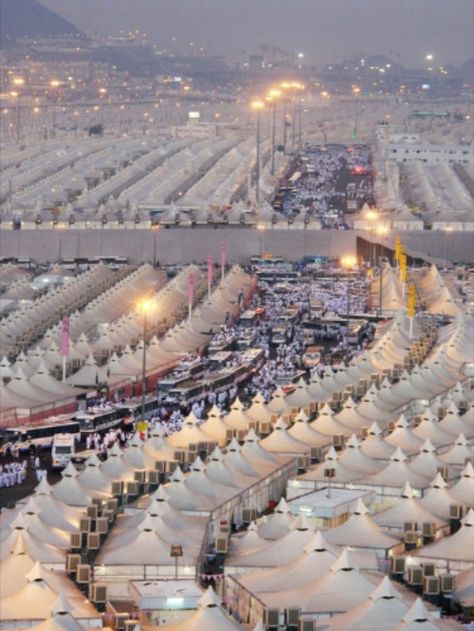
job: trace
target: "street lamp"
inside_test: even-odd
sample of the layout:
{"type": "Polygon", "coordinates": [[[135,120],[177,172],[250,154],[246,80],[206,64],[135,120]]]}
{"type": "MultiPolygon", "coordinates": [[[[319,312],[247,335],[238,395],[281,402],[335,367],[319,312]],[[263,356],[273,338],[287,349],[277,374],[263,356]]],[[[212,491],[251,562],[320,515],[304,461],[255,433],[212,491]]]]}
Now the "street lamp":
{"type": "Polygon", "coordinates": [[[259,100],[254,100],[251,104],[252,109],[256,112],[256,203],[258,206],[260,199],[259,189],[260,187],[260,111],[266,106],[262,100],[258,99],[259,100]]]}
{"type": "Polygon", "coordinates": [[[450,253],[451,249],[450,244],[451,246],[451,235],[453,231],[453,226],[449,225],[444,228],[444,230],[447,234],[446,245],[446,256],[447,266],[449,269],[450,263],[450,258],[451,254],[450,253]]]}
{"type": "Polygon", "coordinates": [[[15,127],[16,143],[19,144],[20,140],[20,93],[17,91],[11,91],[10,96],[15,99],[15,108],[16,116],[15,127]]]}
{"type": "MultiPolygon", "coordinates": [[[[383,315],[382,314],[383,302],[383,275],[384,267],[381,260],[383,252],[383,246],[381,242],[380,260],[379,281],[379,316],[383,315]]],[[[389,231],[388,227],[384,224],[377,226],[376,230],[377,234],[381,239],[387,235],[389,231]]]]}
{"type": "Polygon", "coordinates": [[[257,223],[256,227],[259,233],[259,253],[260,259],[262,259],[264,238],[266,228],[265,224],[261,223],[257,223]]]}
{"type": "MultiPolygon", "coordinates": [[[[346,255],[340,258],[340,263],[343,268],[348,271],[352,270],[357,264],[357,258],[353,255],[346,255]]],[[[350,309],[350,277],[348,277],[347,286],[346,314],[346,330],[348,331],[349,327],[350,309]]]]}
{"type": "Polygon", "coordinates": [[[142,367],[142,382],[141,405],[141,412],[142,420],[144,420],[145,410],[146,382],[146,345],[147,323],[147,316],[150,311],[152,307],[152,301],[149,299],[143,299],[138,306],[139,311],[143,314],[143,344],[142,367]]]}
{"type": "MultiPolygon", "coordinates": [[[[377,211],[373,209],[366,210],[365,216],[369,223],[369,231],[372,240],[374,230],[374,223],[378,218],[379,216],[377,211]]],[[[370,239],[369,244],[369,259],[371,267],[375,266],[374,265],[373,257],[374,245],[370,239]]]]}
{"type": "Polygon", "coordinates": [[[272,152],[271,165],[271,175],[273,176],[275,172],[275,152],[276,130],[276,100],[281,96],[282,92],[279,88],[274,88],[269,91],[268,97],[272,104],[272,147],[271,154],[272,152]]]}

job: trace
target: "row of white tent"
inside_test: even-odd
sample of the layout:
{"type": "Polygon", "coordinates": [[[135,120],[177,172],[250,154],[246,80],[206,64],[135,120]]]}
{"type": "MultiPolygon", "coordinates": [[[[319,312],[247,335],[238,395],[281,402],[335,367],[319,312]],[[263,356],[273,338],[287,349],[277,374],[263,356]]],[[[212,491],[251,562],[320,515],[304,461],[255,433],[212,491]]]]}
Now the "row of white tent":
{"type": "MultiPolygon", "coordinates": [[[[1,376],[11,378],[7,385],[2,385],[2,409],[19,408],[27,410],[39,405],[74,397],[81,393],[70,386],[92,387],[99,383],[125,383],[126,379],[141,373],[143,349],[143,314],[134,308],[119,316],[110,326],[104,327],[101,333],[95,340],[87,338],[84,329],[96,325],[99,320],[103,321],[117,313],[115,306],[117,297],[123,297],[126,308],[130,307],[137,296],[132,284],[137,280],[140,291],[149,281],[151,275],[145,275],[145,285],[139,283],[138,269],[131,277],[131,284],[122,281],[116,291],[109,290],[103,302],[94,301],[92,307],[74,315],[71,319],[73,332],[82,331],[76,340],[71,342],[68,357],[75,368],[68,377],[64,385],[48,373],[55,371],[61,365],[62,359],[56,339],[60,334],[60,326],[53,328],[48,335],[49,348],[44,352],[40,345],[29,353],[20,355],[12,368],[5,358],[0,364],[1,376]],[[106,365],[99,365],[94,357],[101,358],[104,354],[109,355],[106,365]],[[138,345],[134,351],[130,348],[131,343],[138,345]],[[126,298],[129,288],[131,294],[126,298]]],[[[225,321],[228,314],[234,314],[240,293],[246,297],[252,289],[252,279],[239,268],[234,266],[213,291],[192,314],[191,318],[175,325],[159,340],[154,334],[147,343],[147,372],[152,374],[178,361],[182,354],[199,350],[225,321]]],[[[190,265],[153,297],[153,312],[148,333],[157,332],[157,327],[152,324],[160,318],[170,325],[183,317],[187,310],[189,274],[194,275],[194,301],[199,300],[206,291],[207,283],[198,267],[190,265]]],[[[153,284],[160,286],[160,276],[150,267],[153,284]]]]}
{"type": "MultiPolygon", "coordinates": [[[[433,314],[441,314],[451,317],[455,317],[461,315],[463,311],[462,301],[456,288],[441,275],[435,264],[425,268],[410,271],[410,277],[416,284],[418,295],[424,306],[425,312],[433,314]]],[[[399,272],[386,263],[382,271],[382,288],[380,288],[380,279],[373,280],[372,289],[372,297],[375,303],[379,304],[380,294],[382,297],[382,311],[390,312],[405,308],[407,299],[403,292],[402,284],[399,279],[399,272]]]]}
{"type": "Polygon", "coordinates": [[[96,296],[100,291],[104,291],[114,283],[115,275],[106,265],[100,263],[77,276],[61,287],[55,288],[35,300],[30,304],[21,305],[0,322],[0,334],[2,338],[2,353],[9,353],[25,338],[26,344],[33,336],[33,332],[41,327],[43,334],[51,324],[51,321],[57,319],[59,314],[77,304],[78,308],[96,296]]]}
{"type": "Polygon", "coordinates": [[[422,269],[416,272],[413,270],[412,275],[415,281],[419,295],[421,295],[425,310],[431,313],[442,314],[452,317],[458,316],[462,311],[462,305],[461,298],[458,291],[452,281],[442,276],[435,265],[431,265],[428,269],[422,269]]]}

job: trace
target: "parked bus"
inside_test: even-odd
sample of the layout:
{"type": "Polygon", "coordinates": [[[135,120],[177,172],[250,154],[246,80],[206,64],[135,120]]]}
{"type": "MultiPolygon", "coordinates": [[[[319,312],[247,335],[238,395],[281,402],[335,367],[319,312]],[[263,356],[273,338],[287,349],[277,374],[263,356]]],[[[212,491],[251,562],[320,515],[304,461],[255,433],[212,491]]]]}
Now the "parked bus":
{"type": "Polygon", "coordinates": [[[96,413],[90,413],[86,411],[77,413],[76,418],[79,422],[81,434],[89,434],[113,428],[121,424],[130,413],[128,407],[119,407],[96,413]]]}
{"type": "Polygon", "coordinates": [[[21,453],[35,448],[40,449],[49,449],[52,444],[54,435],[59,433],[77,435],[80,430],[78,422],[72,419],[71,415],[64,415],[64,417],[56,417],[42,423],[6,428],[3,434],[3,438],[2,453],[8,453],[13,447],[18,448],[21,453]]]}

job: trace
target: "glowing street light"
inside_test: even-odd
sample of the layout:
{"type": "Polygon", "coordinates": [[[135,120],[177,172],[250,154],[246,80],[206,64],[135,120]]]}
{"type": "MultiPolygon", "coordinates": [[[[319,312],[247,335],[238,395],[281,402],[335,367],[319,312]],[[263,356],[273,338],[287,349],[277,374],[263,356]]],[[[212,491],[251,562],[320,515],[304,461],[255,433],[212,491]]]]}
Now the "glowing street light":
{"type": "Polygon", "coordinates": [[[341,257],[340,262],[341,266],[345,269],[350,270],[357,266],[357,260],[356,256],[352,255],[346,255],[341,257]]]}

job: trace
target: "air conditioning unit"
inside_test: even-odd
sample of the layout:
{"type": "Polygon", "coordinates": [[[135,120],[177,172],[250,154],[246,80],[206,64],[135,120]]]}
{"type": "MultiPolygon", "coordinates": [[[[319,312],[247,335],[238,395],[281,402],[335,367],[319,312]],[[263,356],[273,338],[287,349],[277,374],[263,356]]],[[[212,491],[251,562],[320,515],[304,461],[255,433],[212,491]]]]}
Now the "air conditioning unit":
{"type": "Polygon", "coordinates": [[[295,628],[298,624],[299,619],[300,615],[300,609],[296,609],[290,608],[285,610],[285,617],[286,625],[289,626],[295,626],[295,628]]]}
{"type": "Polygon", "coordinates": [[[408,522],[404,522],[404,526],[403,528],[404,532],[409,531],[417,531],[418,529],[418,527],[417,522],[410,521],[408,522]]]}
{"type": "Polygon", "coordinates": [[[435,537],[436,529],[436,524],[433,522],[424,522],[422,525],[422,534],[423,538],[433,538],[435,537]]]}
{"type": "Polygon", "coordinates": [[[424,578],[425,577],[434,576],[436,568],[434,563],[423,563],[422,565],[424,578]]]}
{"type": "Polygon", "coordinates": [[[299,623],[298,627],[298,631],[315,631],[316,627],[315,624],[316,624],[314,620],[300,620],[299,623]]]}
{"type": "Polygon", "coordinates": [[[67,555],[66,564],[66,571],[69,573],[76,573],[78,565],[80,564],[81,560],[81,555],[79,554],[69,554],[67,555]]]}
{"type": "Polygon", "coordinates": [[[107,510],[112,511],[115,513],[118,511],[118,503],[117,499],[109,499],[108,501],[107,499],[106,506],[107,510]]]}
{"type": "Polygon", "coordinates": [[[319,447],[312,447],[310,451],[310,455],[311,459],[318,461],[321,461],[322,457],[322,449],[319,447]]]}
{"type": "Polygon", "coordinates": [[[80,518],[79,527],[81,533],[86,533],[91,531],[91,525],[92,520],[91,519],[87,517],[82,517],[84,518],[80,518]]]}
{"type": "Polygon", "coordinates": [[[129,614],[127,613],[117,613],[115,617],[115,631],[125,631],[125,626],[127,621],[129,621],[129,614]]]}
{"type": "Polygon", "coordinates": [[[102,584],[94,584],[90,586],[90,599],[93,603],[98,604],[105,604],[107,601],[107,586],[102,584]]]}
{"type": "Polygon", "coordinates": [[[70,538],[70,548],[73,550],[78,550],[82,548],[82,533],[71,533],[70,538]]]}
{"type": "Polygon", "coordinates": [[[88,517],[93,520],[97,519],[99,513],[98,506],[96,505],[91,505],[87,507],[87,517],[88,517]]]}
{"type": "Polygon", "coordinates": [[[228,550],[229,542],[227,537],[216,537],[215,548],[217,553],[223,554],[227,554],[228,550]]]}
{"type": "Polygon", "coordinates": [[[148,485],[153,486],[158,486],[160,482],[160,472],[155,470],[153,470],[147,472],[147,481],[148,485]]]}
{"type": "Polygon", "coordinates": [[[403,535],[403,539],[406,547],[407,549],[411,549],[417,545],[418,541],[418,533],[415,531],[405,531],[403,535]]]}
{"type": "Polygon", "coordinates": [[[297,465],[298,469],[306,469],[309,465],[309,461],[308,457],[304,456],[298,456],[297,459],[297,465]]]}
{"type": "Polygon", "coordinates": [[[113,481],[112,484],[111,494],[114,496],[122,496],[124,492],[124,482],[122,481],[113,481]]]}
{"type": "Polygon", "coordinates": [[[76,582],[79,584],[89,584],[91,577],[91,569],[89,565],[85,564],[78,564],[76,572],[76,582]]]}
{"type": "Polygon", "coordinates": [[[219,524],[219,533],[229,535],[231,531],[231,525],[229,521],[222,520],[219,524]]]}
{"type": "Polygon", "coordinates": [[[456,582],[455,575],[451,574],[444,574],[440,576],[440,591],[445,594],[452,593],[455,591],[456,586],[456,582]]]}
{"type": "Polygon", "coordinates": [[[265,626],[268,628],[277,628],[279,625],[280,617],[279,610],[277,609],[268,609],[266,610],[265,611],[265,626]]]}
{"type": "Polygon", "coordinates": [[[423,593],[428,596],[434,596],[440,594],[440,581],[439,577],[435,576],[425,576],[423,582],[423,593]]]}
{"type": "Polygon", "coordinates": [[[109,523],[113,523],[116,514],[113,510],[105,509],[102,514],[103,517],[107,519],[109,523]]]}
{"type": "Polygon", "coordinates": [[[105,534],[108,532],[109,526],[109,518],[106,516],[101,516],[103,517],[99,517],[96,521],[96,532],[100,534],[105,534]]]}
{"type": "Polygon", "coordinates": [[[169,461],[166,463],[166,467],[168,474],[171,476],[173,474],[177,467],[180,463],[179,463],[175,461],[169,461]]]}
{"type": "Polygon", "coordinates": [[[100,533],[96,532],[93,532],[88,534],[87,539],[87,548],[90,550],[99,550],[101,545],[101,537],[100,533]]]}
{"type": "Polygon", "coordinates": [[[141,485],[145,485],[146,475],[146,471],[144,470],[135,470],[134,473],[134,481],[141,485]]]}
{"type": "Polygon", "coordinates": [[[248,524],[255,520],[257,516],[257,510],[253,508],[243,508],[242,513],[242,519],[244,523],[248,524]]]}
{"type": "Polygon", "coordinates": [[[342,434],[335,434],[333,437],[333,443],[334,447],[338,447],[343,448],[345,444],[345,436],[342,434]]]}
{"type": "Polygon", "coordinates": [[[139,495],[140,492],[139,487],[139,483],[135,481],[131,482],[127,482],[127,495],[131,496],[135,496],[139,495]]]}
{"type": "Polygon", "coordinates": [[[447,482],[449,473],[448,472],[448,467],[442,466],[441,466],[437,468],[437,471],[446,482],[447,482]]]}
{"type": "Polygon", "coordinates": [[[421,567],[409,567],[407,573],[407,581],[409,585],[423,585],[423,571],[421,567]]]}
{"type": "Polygon", "coordinates": [[[405,573],[406,565],[406,561],[405,557],[401,556],[391,557],[391,572],[392,574],[401,575],[405,573]]]}
{"type": "Polygon", "coordinates": [[[454,520],[459,520],[462,518],[463,514],[463,507],[460,505],[456,504],[452,504],[449,508],[449,519],[454,520]]]}

